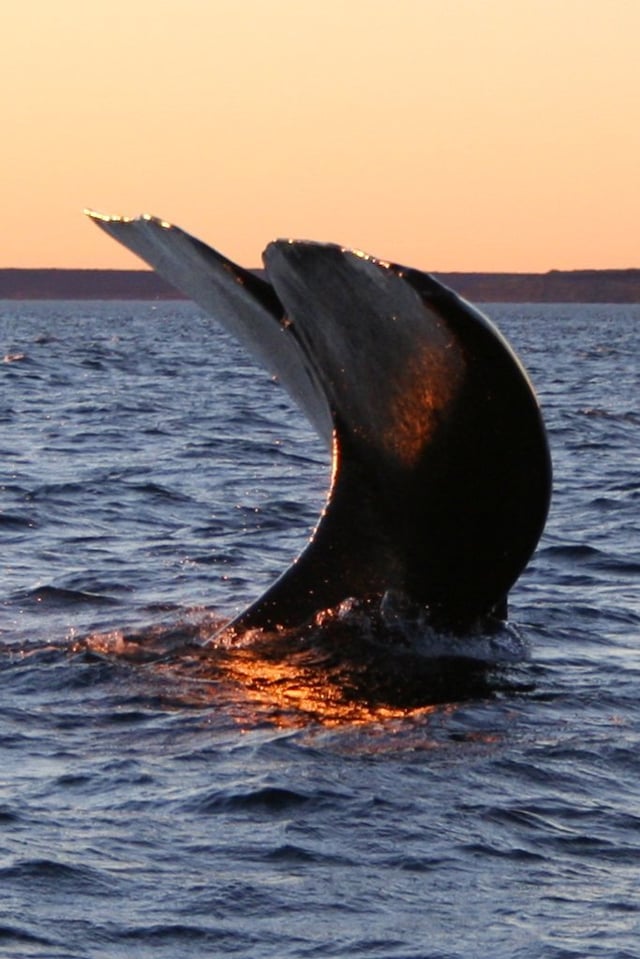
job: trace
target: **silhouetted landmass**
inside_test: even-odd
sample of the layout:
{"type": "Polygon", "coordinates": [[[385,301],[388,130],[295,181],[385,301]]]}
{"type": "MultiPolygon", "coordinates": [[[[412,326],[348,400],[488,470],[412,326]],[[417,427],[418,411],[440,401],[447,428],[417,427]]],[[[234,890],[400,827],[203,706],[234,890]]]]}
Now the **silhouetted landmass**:
{"type": "Polygon", "coordinates": [[[0,269],[0,298],[7,299],[172,299],[184,299],[182,295],[153,272],[148,270],[44,269],[0,269]]]}
{"type": "MultiPolygon", "coordinates": [[[[640,269],[620,270],[600,270],[552,271],[543,274],[527,273],[433,273],[436,277],[468,299],[479,302],[616,303],[640,303],[640,269]]],[[[144,299],[184,299],[184,296],[151,271],[143,270],[0,269],[0,299],[144,299]]]]}
{"type": "Polygon", "coordinates": [[[437,278],[463,296],[473,301],[485,302],[598,303],[640,303],[640,269],[619,270],[602,270],[552,271],[542,274],[492,273],[456,273],[434,274],[437,278]]]}

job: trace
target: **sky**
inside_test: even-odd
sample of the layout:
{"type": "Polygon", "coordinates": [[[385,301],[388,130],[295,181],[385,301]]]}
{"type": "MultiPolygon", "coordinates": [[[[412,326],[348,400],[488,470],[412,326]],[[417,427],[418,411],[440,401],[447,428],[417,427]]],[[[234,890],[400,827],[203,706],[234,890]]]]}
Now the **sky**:
{"type": "Polygon", "coordinates": [[[0,267],[74,267],[137,268],[142,264],[82,216],[83,207],[127,215],[150,213],[174,222],[247,267],[258,266],[265,243],[280,236],[338,242],[396,262],[434,271],[542,271],[557,269],[640,267],[640,0],[55,0],[4,3],[0,18],[0,86],[2,101],[0,267]]]}

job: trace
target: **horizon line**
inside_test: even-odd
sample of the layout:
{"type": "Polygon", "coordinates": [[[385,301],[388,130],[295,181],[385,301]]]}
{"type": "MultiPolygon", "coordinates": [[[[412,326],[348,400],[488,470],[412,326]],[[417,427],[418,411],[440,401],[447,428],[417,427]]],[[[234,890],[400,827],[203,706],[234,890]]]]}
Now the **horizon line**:
{"type": "MultiPolygon", "coordinates": [[[[640,271],[640,266],[612,267],[583,267],[561,268],[551,267],[546,270],[480,269],[446,269],[432,268],[426,269],[418,268],[420,272],[435,274],[458,274],[532,276],[544,276],[561,273],[590,273],[603,272],[616,273],[640,271]]],[[[62,266],[0,266],[0,272],[15,271],[83,272],[142,273],[159,274],[152,268],[143,265],[139,267],[94,267],[62,266]]],[[[264,272],[265,268],[261,266],[251,266],[246,268],[253,272],[264,272]]]]}

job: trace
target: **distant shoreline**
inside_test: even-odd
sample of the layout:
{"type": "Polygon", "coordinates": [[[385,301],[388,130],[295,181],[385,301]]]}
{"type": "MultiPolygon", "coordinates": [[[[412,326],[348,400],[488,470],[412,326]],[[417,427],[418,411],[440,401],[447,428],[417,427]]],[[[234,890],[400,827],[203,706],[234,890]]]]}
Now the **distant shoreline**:
{"type": "MultiPolygon", "coordinates": [[[[640,303],[640,268],[616,270],[600,270],[552,271],[545,273],[504,273],[434,272],[434,276],[463,296],[473,301],[488,302],[593,303],[640,303]]],[[[80,299],[111,300],[182,300],[187,299],[153,272],[148,270],[58,269],[6,269],[0,269],[0,299],[17,300],[80,299]]]]}

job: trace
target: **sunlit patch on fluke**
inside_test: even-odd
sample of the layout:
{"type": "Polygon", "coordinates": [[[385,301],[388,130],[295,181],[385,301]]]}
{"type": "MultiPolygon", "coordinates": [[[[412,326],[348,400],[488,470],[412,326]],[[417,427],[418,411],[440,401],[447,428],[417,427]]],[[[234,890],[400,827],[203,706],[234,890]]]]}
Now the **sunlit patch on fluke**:
{"type": "Polygon", "coordinates": [[[333,245],[287,240],[270,244],[263,255],[268,283],[168,222],[146,215],[135,220],[87,212],[99,226],[144,259],[168,282],[186,294],[235,335],[268,370],[275,374],[333,452],[332,484],[325,510],[305,551],[267,592],[229,625],[233,635],[255,628],[296,627],[351,597],[383,597],[390,591],[427,612],[431,624],[456,633],[465,632],[504,616],[508,594],[535,549],[546,519],[551,489],[551,468],[546,434],[534,392],[522,365],[500,333],[479,311],[427,274],[333,245]]]}

